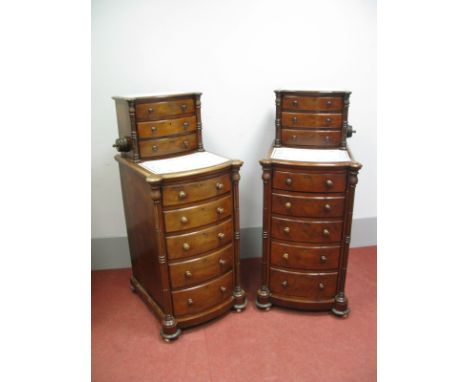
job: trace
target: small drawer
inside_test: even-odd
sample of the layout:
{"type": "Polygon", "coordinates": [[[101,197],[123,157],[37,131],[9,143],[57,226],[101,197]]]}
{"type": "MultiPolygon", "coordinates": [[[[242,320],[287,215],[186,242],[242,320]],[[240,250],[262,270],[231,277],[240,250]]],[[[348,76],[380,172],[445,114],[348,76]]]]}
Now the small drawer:
{"type": "Polygon", "coordinates": [[[337,269],[339,265],[340,249],[340,245],[332,246],[306,246],[293,244],[289,244],[272,241],[271,246],[271,264],[282,267],[299,269],[322,270],[330,270],[337,269]]]}
{"type": "Polygon", "coordinates": [[[179,259],[193,256],[219,248],[231,242],[233,237],[233,224],[231,219],[230,219],[215,226],[203,229],[198,231],[180,235],[171,236],[166,238],[166,246],[169,260],[179,259]]]}
{"type": "Polygon", "coordinates": [[[289,172],[275,171],[273,178],[273,188],[293,191],[312,192],[334,192],[332,193],[344,192],[346,188],[346,173],[340,173],[329,174],[325,173],[301,173],[289,172]]]}
{"type": "Polygon", "coordinates": [[[180,153],[178,152],[192,151],[197,148],[197,138],[196,133],[187,135],[179,136],[172,138],[163,138],[147,140],[142,140],[139,142],[140,152],[140,156],[143,158],[151,158],[173,154],[180,153]]]}
{"type": "Polygon", "coordinates": [[[299,110],[322,111],[341,111],[343,107],[343,101],[341,97],[329,97],[325,96],[321,97],[307,96],[300,96],[284,95],[282,102],[282,108],[290,110],[299,110]]]}
{"type": "Polygon", "coordinates": [[[309,147],[320,147],[324,148],[329,147],[339,147],[341,143],[341,130],[315,130],[311,131],[305,130],[289,129],[281,128],[281,138],[283,145],[309,147]]]}
{"type": "Polygon", "coordinates": [[[143,122],[137,123],[138,136],[141,138],[155,138],[164,136],[173,135],[184,133],[192,132],[196,130],[196,116],[187,117],[165,120],[147,122],[143,122]]]}
{"type": "Polygon", "coordinates": [[[198,258],[170,264],[169,267],[172,288],[186,288],[201,283],[219,276],[231,270],[233,265],[233,248],[231,243],[230,245],[208,255],[198,258]]]}
{"type": "Polygon", "coordinates": [[[320,218],[323,217],[340,217],[344,215],[345,197],[341,195],[339,196],[331,196],[326,194],[322,195],[312,196],[309,194],[298,196],[291,193],[272,193],[272,212],[275,214],[279,214],[300,217],[320,218]]]}
{"type": "Polygon", "coordinates": [[[330,300],[334,298],[336,293],[337,277],[337,273],[313,273],[291,272],[270,268],[270,289],[273,294],[295,297],[301,297],[308,298],[314,301],[330,300]]]}
{"type": "Polygon", "coordinates": [[[231,182],[230,175],[226,174],[218,177],[197,182],[173,185],[164,187],[163,190],[163,206],[169,206],[183,204],[199,201],[227,193],[231,191],[231,182]]]}
{"type": "Polygon", "coordinates": [[[339,113],[323,113],[319,114],[313,113],[303,113],[283,112],[281,119],[281,125],[284,127],[289,127],[296,128],[294,127],[313,128],[342,128],[342,115],[339,113]]]}
{"type": "Polygon", "coordinates": [[[272,217],[271,230],[273,238],[281,240],[309,243],[325,243],[340,242],[342,231],[342,221],[321,221],[279,218],[277,217],[272,217]]]}
{"type": "Polygon", "coordinates": [[[232,297],[233,281],[233,272],[229,270],[229,272],[212,281],[207,282],[207,283],[186,289],[172,292],[174,310],[176,317],[193,314],[200,312],[220,304],[232,297]]]}
{"type": "Polygon", "coordinates": [[[192,98],[178,100],[166,101],[153,103],[137,104],[135,107],[136,114],[136,118],[138,122],[143,121],[150,121],[163,119],[183,114],[189,114],[194,112],[194,103],[192,98]]]}
{"type": "Polygon", "coordinates": [[[213,223],[217,222],[232,215],[232,199],[231,195],[228,195],[219,199],[194,206],[187,207],[163,212],[164,216],[166,231],[169,232],[191,229],[213,223]]]}

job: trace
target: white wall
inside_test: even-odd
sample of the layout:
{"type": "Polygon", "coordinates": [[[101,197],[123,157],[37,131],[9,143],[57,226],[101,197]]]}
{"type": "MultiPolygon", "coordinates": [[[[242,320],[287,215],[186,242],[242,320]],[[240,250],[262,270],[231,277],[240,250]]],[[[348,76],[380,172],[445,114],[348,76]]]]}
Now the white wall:
{"type": "Polygon", "coordinates": [[[118,133],[112,95],[173,91],[202,91],[202,117],[205,149],[227,156],[244,160],[245,164],[241,171],[241,228],[261,226],[262,212],[262,185],[258,161],[267,151],[274,137],[274,89],[352,90],[349,121],[359,132],[349,141],[356,159],[363,163],[355,204],[355,218],[376,217],[376,3],[371,0],[284,0],[280,1],[254,0],[200,0],[196,1],[170,0],[93,0],[92,15],[92,238],[126,236],[117,164],[113,158],[115,151],[111,146],[118,133]]]}

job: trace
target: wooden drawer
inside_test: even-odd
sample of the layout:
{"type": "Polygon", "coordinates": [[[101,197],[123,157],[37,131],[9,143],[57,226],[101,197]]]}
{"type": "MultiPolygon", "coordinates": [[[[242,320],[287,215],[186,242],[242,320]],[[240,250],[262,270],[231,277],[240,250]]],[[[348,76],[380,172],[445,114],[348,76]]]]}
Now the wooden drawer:
{"type": "Polygon", "coordinates": [[[287,127],[324,128],[342,128],[342,115],[339,113],[323,113],[319,114],[313,113],[303,113],[283,112],[281,119],[281,124],[283,127],[287,127]]]}
{"type": "Polygon", "coordinates": [[[272,193],[272,212],[275,214],[279,214],[300,217],[340,217],[344,215],[345,197],[342,195],[336,196],[332,196],[325,194],[312,196],[309,194],[295,195],[292,193],[272,193]]]}
{"type": "Polygon", "coordinates": [[[198,231],[180,235],[171,236],[166,238],[166,245],[168,256],[170,260],[183,258],[193,256],[216,249],[223,246],[232,241],[233,233],[233,224],[231,219],[230,219],[215,226],[203,229],[198,231]]]}
{"type": "Polygon", "coordinates": [[[139,145],[140,149],[140,156],[143,158],[149,158],[168,155],[186,151],[191,151],[197,149],[197,138],[196,133],[187,135],[179,136],[171,138],[162,138],[158,139],[144,140],[140,141],[139,145]]]}
{"type": "Polygon", "coordinates": [[[165,101],[153,103],[138,104],[135,106],[136,116],[137,121],[150,121],[164,119],[168,117],[176,116],[182,114],[189,114],[194,112],[194,104],[193,99],[189,98],[185,99],[175,100],[169,101],[165,101]]]}
{"type": "Polygon", "coordinates": [[[188,207],[163,212],[164,216],[166,231],[171,232],[190,229],[217,222],[231,215],[232,213],[232,198],[230,194],[229,195],[212,201],[188,207]]]}
{"type": "Polygon", "coordinates": [[[170,264],[169,267],[172,288],[186,288],[201,283],[219,276],[231,270],[233,266],[233,248],[231,243],[229,245],[208,255],[205,256],[170,264]]]}
{"type": "Polygon", "coordinates": [[[313,301],[329,300],[334,298],[336,293],[337,277],[337,273],[314,273],[292,272],[270,268],[270,289],[272,293],[282,295],[289,296],[310,298],[313,301]]]}
{"type": "Polygon", "coordinates": [[[341,97],[327,97],[301,96],[285,95],[283,98],[282,105],[283,109],[296,110],[324,111],[340,111],[343,107],[343,102],[341,97]]]}
{"type": "Polygon", "coordinates": [[[196,116],[189,116],[189,117],[147,122],[143,122],[137,123],[137,127],[138,133],[139,138],[155,138],[164,136],[173,135],[190,132],[196,131],[196,116]]]}
{"type": "Polygon", "coordinates": [[[281,140],[284,145],[297,146],[320,147],[336,147],[340,146],[341,142],[341,130],[316,130],[312,131],[302,130],[284,129],[284,127],[281,131],[281,140]]]}
{"type": "Polygon", "coordinates": [[[231,298],[233,285],[233,272],[229,270],[229,272],[212,281],[190,288],[172,292],[174,312],[176,316],[181,316],[198,313],[217,305],[231,298]]]}
{"type": "Polygon", "coordinates": [[[331,174],[323,173],[303,173],[291,172],[275,171],[273,178],[273,188],[293,191],[312,192],[331,192],[335,193],[340,192],[344,192],[346,188],[346,173],[335,173],[331,174]]]}
{"type": "Polygon", "coordinates": [[[325,243],[340,242],[342,234],[342,221],[324,221],[292,219],[284,218],[272,217],[271,228],[272,238],[282,240],[309,243],[325,243]]]}
{"type": "Polygon", "coordinates": [[[299,269],[322,270],[328,270],[337,269],[339,265],[340,249],[340,245],[330,246],[318,246],[289,244],[272,241],[271,246],[271,264],[282,267],[299,269]]]}
{"type": "Polygon", "coordinates": [[[231,191],[231,182],[230,175],[226,174],[221,176],[201,181],[189,183],[166,186],[163,189],[163,206],[169,206],[195,202],[221,195],[231,191]]]}

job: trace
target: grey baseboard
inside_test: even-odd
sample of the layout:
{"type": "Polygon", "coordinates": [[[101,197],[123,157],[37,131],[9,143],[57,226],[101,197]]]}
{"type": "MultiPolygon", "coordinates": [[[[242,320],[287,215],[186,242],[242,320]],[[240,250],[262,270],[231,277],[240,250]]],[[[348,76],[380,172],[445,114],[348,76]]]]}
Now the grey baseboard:
{"type": "MultiPolygon", "coordinates": [[[[91,265],[93,270],[124,268],[131,267],[127,237],[114,237],[112,238],[93,238],[91,241],[91,265]]],[[[357,247],[377,245],[377,217],[370,218],[354,219],[353,223],[351,239],[351,247],[357,247]]],[[[262,227],[254,227],[252,228],[245,228],[241,229],[241,258],[261,257],[262,253],[262,227]]]]}

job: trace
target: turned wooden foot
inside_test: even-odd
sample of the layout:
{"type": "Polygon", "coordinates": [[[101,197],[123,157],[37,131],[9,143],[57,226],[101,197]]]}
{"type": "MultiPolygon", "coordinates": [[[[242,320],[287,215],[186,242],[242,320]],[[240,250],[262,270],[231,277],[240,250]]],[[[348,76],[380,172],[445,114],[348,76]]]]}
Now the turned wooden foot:
{"type": "Polygon", "coordinates": [[[163,322],[162,323],[162,327],[160,331],[161,336],[165,342],[170,342],[176,339],[180,336],[181,332],[180,327],[179,329],[176,321],[175,318],[170,315],[166,315],[163,322]]]}
{"type": "Polygon", "coordinates": [[[269,311],[272,305],[270,301],[270,292],[268,288],[264,287],[260,288],[257,292],[256,304],[257,308],[267,311],[269,311]]]}
{"type": "Polygon", "coordinates": [[[240,312],[245,309],[245,308],[247,304],[246,294],[244,290],[239,287],[236,287],[233,292],[234,301],[233,308],[238,312],[240,312]]]}
{"type": "Polygon", "coordinates": [[[350,311],[348,307],[348,300],[346,296],[342,292],[335,296],[335,301],[334,306],[331,311],[332,311],[332,313],[339,317],[343,318],[347,318],[350,311]]]}

